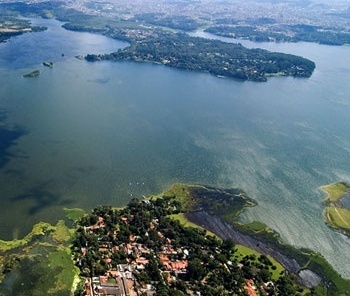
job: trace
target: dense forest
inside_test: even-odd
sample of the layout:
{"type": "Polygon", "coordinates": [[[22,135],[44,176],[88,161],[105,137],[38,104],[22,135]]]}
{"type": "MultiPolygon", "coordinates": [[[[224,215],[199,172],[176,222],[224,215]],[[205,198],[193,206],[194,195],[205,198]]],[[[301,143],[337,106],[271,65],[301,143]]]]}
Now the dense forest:
{"type": "Polygon", "coordinates": [[[135,41],[131,40],[131,45],[114,53],[102,55],[96,55],[90,54],[86,56],[86,60],[91,61],[103,60],[132,61],[144,61],[157,63],[181,69],[193,70],[197,71],[208,72],[214,75],[254,81],[266,81],[268,76],[277,75],[282,75],[296,77],[310,77],[316,65],[311,61],[301,57],[287,54],[271,52],[260,49],[248,49],[239,44],[232,44],[219,41],[193,37],[180,33],[158,33],[156,37],[152,36],[146,39],[139,40],[135,41]]]}

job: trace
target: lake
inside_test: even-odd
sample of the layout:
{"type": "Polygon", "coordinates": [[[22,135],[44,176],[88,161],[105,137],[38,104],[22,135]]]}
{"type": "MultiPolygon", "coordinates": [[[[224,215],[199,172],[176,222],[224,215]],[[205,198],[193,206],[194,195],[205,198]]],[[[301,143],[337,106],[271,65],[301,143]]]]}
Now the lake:
{"type": "Polygon", "coordinates": [[[61,23],[53,20],[35,20],[36,23],[49,26],[49,30],[15,37],[0,45],[0,187],[1,209],[0,238],[7,239],[23,237],[35,222],[43,220],[53,222],[64,217],[62,207],[82,207],[86,209],[103,204],[122,206],[132,198],[161,192],[174,182],[201,183],[223,187],[241,187],[260,204],[242,214],[242,221],[261,220],[282,234],[282,239],[293,245],[310,248],[321,253],[342,275],[350,278],[350,239],[328,228],[322,218],[324,193],[319,190],[319,186],[338,181],[350,182],[350,83],[350,46],[334,47],[307,43],[287,44],[241,42],[248,47],[260,47],[304,56],[316,62],[316,70],[310,79],[297,79],[284,77],[272,78],[266,83],[245,82],[229,79],[221,79],[208,74],[177,70],[158,65],[122,62],[106,62],[90,63],[76,59],[75,55],[91,53],[109,53],[128,44],[93,34],[67,31],[61,28],[61,23]],[[38,68],[42,72],[37,78],[23,78],[22,75],[38,68]],[[43,61],[54,61],[53,69],[41,65],[43,61]]]}

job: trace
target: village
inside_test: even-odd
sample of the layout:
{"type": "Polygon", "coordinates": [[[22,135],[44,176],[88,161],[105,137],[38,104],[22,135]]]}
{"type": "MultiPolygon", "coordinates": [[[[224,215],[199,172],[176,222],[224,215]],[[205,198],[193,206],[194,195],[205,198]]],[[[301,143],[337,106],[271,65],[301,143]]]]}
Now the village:
{"type": "MultiPolygon", "coordinates": [[[[130,235],[128,243],[124,243],[119,246],[114,246],[110,243],[103,243],[98,250],[103,256],[104,260],[109,267],[105,275],[97,276],[86,279],[85,286],[85,295],[103,295],[130,296],[146,294],[151,295],[155,294],[155,288],[150,284],[141,287],[136,281],[134,274],[144,270],[149,261],[146,257],[152,256],[156,256],[153,251],[142,244],[136,242],[138,237],[130,235]],[[108,254],[122,250],[129,258],[126,264],[118,264],[116,269],[113,269],[112,260],[108,254]]],[[[164,267],[163,276],[168,282],[176,281],[177,275],[186,273],[186,269],[188,264],[186,258],[189,254],[188,250],[180,248],[176,250],[172,247],[170,238],[165,238],[166,244],[162,247],[162,251],[158,254],[158,258],[164,267]],[[168,256],[182,254],[184,260],[171,260],[168,256]]],[[[84,231],[88,232],[93,236],[94,230],[106,227],[103,217],[99,217],[96,225],[85,227],[84,231]]],[[[150,230],[155,229],[158,222],[154,219],[150,224],[150,230]]],[[[122,216],[121,220],[126,224],[129,223],[128,218],[122,216]]],[[[164,238],[163,234],[158,231],[157,234],[160,239],[164,238]]],[[[82,248],[82,255],[86,254],[88,248],[82,248]]],[[[148,236],[147,231],[144,235],[148,236]]]]}
{"type": "Polygon", "coordinates": [[[182,227],[179,222],[169,218],[168,214],[177,213],[180,206],[174,201],[167,199],[159,199],[155,201],[132,201],[125,209],[115,210],[109,207],[99,207],[80,221],[77,239],[72,246],[75,261],[85,279],[85,284],[80,295],[91,296],[105,296],[186,295],[222,295],[217,293],[224,290],[230,293],[224,295],[276,295],[270,292],[275,291],[279,286],[271,277],[271,262],[265,257],[246,256],[239,263],[234,255],[233,242],[223,242],[216,237],[206,235],[205,230],[182,227]]]}

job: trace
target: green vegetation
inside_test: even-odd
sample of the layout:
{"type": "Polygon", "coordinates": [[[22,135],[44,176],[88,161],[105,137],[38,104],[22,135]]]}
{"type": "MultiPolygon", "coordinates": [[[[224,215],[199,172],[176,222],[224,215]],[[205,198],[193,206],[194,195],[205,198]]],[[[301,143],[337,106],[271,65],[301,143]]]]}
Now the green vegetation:
{"type": "Polygon", "coordinates": [[[24,33],[32,32],[36,32],[46,30],[46,27],[42,27],[32,26],[31,25],[30,21],[22,19],[20,19],[11,15],[12,14],[8,12],[4,13],[2,13],[1,14],[2,10],[0,5],[0,42],[2,42],[6,41],[13,36],[20,35],[24,33]]]}
{"type": "Polygon", "coordinates": [[[214,75],[254,81],[266,81],[268,77],[276,74],[297,77],[310,77],[315,67],[313,62],[304,58],[287,54],[270,52],[260,49],[249,49],[244,47],[240,44],[225,43],[217,40],[191,37],[186,34],[157,31],[157,37],[153,31],[150,36],[141,40],[130,39],[131,45],[114,53],[101,55],[90,54],[85,57],[87,61],[111,60],[120,61],[153,62],[176,68],[204,72],[208,72],[214,75]]]}
{"type": "Polygon", "coordinates": [[[76,229],[69,229],[64,221],[60,221],[54,226],[47,223],[39,223],[34,226],[32,232],[22,239],[10,242],[0,241],[0,256],[1,276],[0,295],[69,295],[75,291],[79,296],[82,288],[77,289],[80,274],[85,277],[97,276],[106,274],[111,285],[117,282],[107,275],[117,269],[120,264],[128,264],[133,267],[139,259],[146,269],[131,268],[137,284],[133,287],[141,294],[146,283],[152,284],[158,295],[184,295],[199,292],[203,295],[224,295],[223,293],[242,295],[248,280],[252,280],[260,293],[273,295],[350,295],[349,281],[340,277],[323,257],[309,250],[295,248],[283,243],[277,233],[262,223],[256,222],[245,225],[237,222],[238,215],[246,208],[256,204],[239,189],[220,189],[208,186],[176,184],[162,194],[141,201],[133,199],[126,208],[98,207],[88,214],[80,209],[65,209],[67,217],[75,221],[76,229]],[[205,211],[226,221],[241,235],[245,235],[244,241],[249,243],[252,238],[253,247],[235,243],[228,239],[218,239],[216,231],[208,232],[206,223],[193,223],[188,214],[205,211]],[[321,282],[310,289],[297,284],[296,278],[301,270],[310,271],[319,276],[321,282]],[[298,261],[299,268],[289,273],[288,258],[298,261]],[[176,265],[181,264],[187,268],[174,271],[172,265],[163,261],[165,257],[176,265]],[[255,247],[264,243],[264,248],[274,251],[270,254],[262,253],[255,247]],[[177,280],[170,282],[160,280],[168,277],[169,272],[177,280]],[[73,267],[72,254],[74,261],[78,267],[73,267]]]}
{"type": "Polygon", "coordinates": [[[74,222],[78,221],[80,219],[86,214],[85,210],[78,208],[65,208],[62,210],[64,210],[66,217],[74,222]]]}
{"type": "Polygon", "coordinates": [[[138,14],[134,16],[133,20],[135,21],[139,21],[144,22],[148,24],[180,30],[188,31],[192,31],[198,29],[200,25],[197,21],[189,17],[181,16],[171,16],[163,14],[155,13],[144,13],[142,14],[138,14]]]}
{"type": "Polygon", "coordinates": [[[241,25],[235,24],[231,25],[223,24],[219,24],[209,27],[204,31],[220,36],[234,38],[242,38],[257,42],[298,42],[302,41],[307,42],[314,42],[322,44],[335,45],[342,45],[350,43],[350,33],[346,31],[340,31],[336,29],[302,24],[294,25],[277,24],[274,22],[262,24],[258,22],[257,24],[251,24],[241,25]]]}
{"type": "Polygon", "coordinates": [[[23,77],[30,77],[28,78],[36,77],[40,75],[40,71],[39,70],[35,70],[31,72],[23,75],[23,77]]]}
{"type": "Polygon", "coordinates": [[[62,220],[61,220],[56,224],[55,231],[53,234],[53,238],[56,242],[61,243],[68,242],[71,237],[71,233],[68,227],[66,226],[64,221],[62,220]]]}
{"type": "Polygon", "coordinates": [[[34,225],[32,231],[26,236],[22,239],[17,239],[10,241],[8,241],[0,240],[0,253],[8,251],[25,245],[29,242],[35,237],[44,235],[47,231],[51,231],[54,229],[52,225],[48,223],[42,222],[41,222],[34,225]]]}
{"type": "Polygon", "coordinates": [[[53,68],[53,64],[54,66],[53,62],[45,61],[44,60],[43,65],[50,68],[53,68]]]}
{"type": "Polygon", "coordinates": [[[196,205],[195,200],[192,198],[190,190],[190,186],[183,184],[179,183],[175,183],[167,190],[163,193],[159,195],[158,196],[158,197],[163,198],[169,198],[173,199],[176,198],[176,203],[178,204],[179,210],[180,211],[190,211],[194,209],[196,205]]]}
{"type": "Polygon", "coordinates": [[[326,202],[335,203],[333,202],[338,202],[346,193],[350,193],[350,187],[347,183],[343,182],[337,182],[339,183],[334,183],[329,185],[323,186],[321,188],[323,191],[327,193],[327,197],[326,202]]]}
{"type": "Polygon", "coordinates": [[[264,231],[271,231],[271,229],[265,224],[261,222],[257,221],[253,221],[253,222],[246,224],[245,223],[245,228],[254,231],[256,233],[264,231]]]}
{"type": "Polygon", "coordinates": [[[332,295],[336,296],[345,295],[350,295],[350,289],[349,280],[344,279],[337,274],[332,267],[321,255],[313,253],[315,254],[310,255],[310,259],[308,263],[307,263],[305,267],[315,271],[322,275],[326,281],[327,293],[326,295],[332,295]]]}
{"type": "MultiPolygon", "coordinates": [[[[255,257],[257,261],[258,259],[261,255],[261,254],[254,250],[248,247],[241,245],[235,245],[235,250],[236,248],[235,254],[236,258],[240,261],[245,257],[247,256],[251,258],[255,257]]],[[[266,256],[271,263],[269,267],[269,271],[272,273],[271,278],[274,280],[278,280],[278,279],[285,269],[284,268],[280,263],[270,256],[266,256]]]]}
{"type": "Polygon", "coordinates": [[[41,222],[33,226],[33,230],[26,236],[23,239],[11,241],[0,241],[0,295],[35,295],[39,296],[43,295],[63,296],[70,295],[76,284],[79,271],[74,265],[72,261],[69,246],[71,239],[71,230],[68,229],[63,221],[59,221],[56,226],[46,223],[41,222]]]}
{"type": "Polygon", "coordinates": [[[11,3],[0,6],[5,13],[20,13],[26,16],[39,16],[44,17],[53,16],[62,21],[67,22],[64,27],[71,30],[94,32],[118,39],[130,41],[130,46],[110,54],[88,54],[85,58],[89,61],[107,60],[149,62],[157,63],[176,68],[210,73],[213,75],[253,81],[267,81],[267,77],[282,75],[296,77],[310,77],[315,67],[313,62],[304,58],[288,54],[270,52],[260,49],[248,49],[239,44],[232,44],[208,39],[191,37],[186,34],[175,32],[164,27],[175,29],[190,30],[195,29],[200,25],[190,17],[161,15],[156,17],[152,14],[139,14],[126,21],[87,14],[66,8],[59,2],[43,2],[30,5],[22,3],[11,3]],[[154,24],[146,27],[143,22],[154,24]]]}
{"type": "Polygon", "coordinates": [[[324,212],[324,216],[329,226],[334,229],[344,233],[350,236],[350,209],[344,207],[342,201],[342,200],[346,195],[350,194],[350,187],[347,183],[343,182],[340,182],[332,184],[326,186],[322,186],[321,189],[328,195],[325,201],[326,207],[324,212]]]}
{"type": "Polygon", "coordinates": [[[208,235],[211,236],[215,236],[218,238],[213,232],[209,231],[203,227],[196,224],[192,222],[187,219],[184,213],[177,213],[179,214],[174,214],[167,216],[171,219],[175,220],[179,222],[181,226],[185,227],[189,227],[196,228],[205,232],[207,236],[208,235]]]}
{"type": "Polygon", "coordinates": [[[350,212],[349,210],[333,206],[330,206],[327,210],[326,216],[329,221],[331,224],[343,229],[350,229],[350,212]]]}
{"type": "MultiPolygon", "coordinates": [[[[249,243],[250,239],[254,239],[251,244],[255,248],[261,244],[272,251],[271,255],[276,261],[283,262],[284,267],[297,274],[301,270],[307,269],[316,274],[321,280],[320,284],[311,289],[315,295],[350,295],[350,289],[345,287],[350,287],[350,281],[342,278],[321,255],[307,249],[301,249],[285,244],[281,239],[279,234],[261,222],[255,222],[248,224],[242,224],[237,221],[238,214],[246,208],[255,204],[253,200],[249,199],[240,189],[219,189],[211,187],[201,186],[189,186],[183,185],[185,191],[189,190],[191,200],[195,202],[196,206],[191,208],[196,212],[201,211],[209,213],[213,217],[217,216],[231,224],[234,232],[245,235],[244,242],[249,243]],[[322,294],[325,290],[327,294],[322,294]],[[293,262],[297,262],[296,266],[293,262]]],[[[224,225],[211,225],[211,221],[198,219],[196,223],[207,228],[216,233],[215,226],[220,228],[224,225]]],[[[176,191],[181,192],[179,186],[176,191]]]]}
{"type": "MultiPolygon", "coordinates": [[[[261,294],[266,293],[273,295],[300,295],[304,289],[296,283],[293,277],[284,272],[283,267],[268,257],[242,247],[236,249],[232,240],[219,240],[214,236],[208,236],[202,228],[188,226],[184,227],[174,217],[179,217],[186,223],[181,205],[174,192],[182,195],[186,192],[192,192],[197,189],[202,190],[203,186],[187,186],[179,184],[163,194],[163,196],[140,201],[135,199],[130,202],[126,208],[117,210],[110,207],[98,207],[79,221],[77,235],[72,247],[74,257],[83,277],[92,277],[94,281],[98,282],[98,276],[106,276],[108,282],[112,282],[114,272],[122,268],[127,268],[136,280],[133,284],[133,289],[140,294],[146,293],[143,287],[150,284],[158,295],[186,295],[200,293],[204,295],[243,295],[249,280],[253,283],[261,294]],[[171,276],[171,280],[167,281],[162,280],[171,276]]],[[[238,190],[233,190],[238,198],[243,194],[238,190]]],[[[210,188],[209,194],[217,195],[214,188],[210,188]]],[[[193,196],[185,195],[192,200],[193,196]]]]}

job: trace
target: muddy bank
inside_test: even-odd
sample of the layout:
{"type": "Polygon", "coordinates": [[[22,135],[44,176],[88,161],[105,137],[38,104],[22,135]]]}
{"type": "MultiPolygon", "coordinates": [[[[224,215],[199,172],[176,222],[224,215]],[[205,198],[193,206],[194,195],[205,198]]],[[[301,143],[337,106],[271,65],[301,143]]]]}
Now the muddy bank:
{"type": "Polygon", "coordinates": [[[217,216],[211,215],[204,211],[197,211],[195,212],[187,213],[186,217],[192,222],[202,226],[214,233],[223,239],[232,239],[234,243],[246,246],[259,252],[266,255],[270,255],[283,265],[287,271],[297,275],[301,283],[308,287],[313,287],[318,285],[321,281],[321,279],[318,275],[311,271],[299,273],[301,267],[296,260],[288,257],[277,250],[269,248],[267,245],[253,237],[241,233],[234,229],[233,226],[223,221],[219,218],[217,216]]]}

